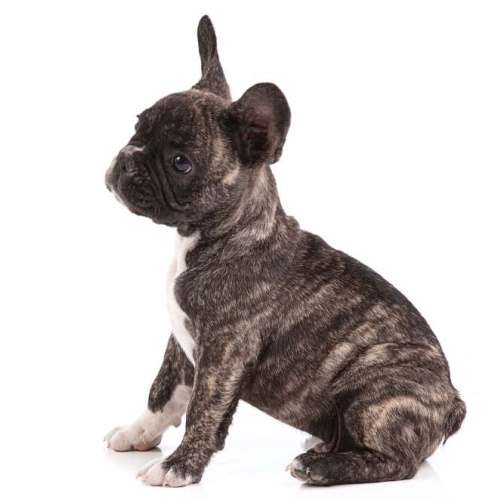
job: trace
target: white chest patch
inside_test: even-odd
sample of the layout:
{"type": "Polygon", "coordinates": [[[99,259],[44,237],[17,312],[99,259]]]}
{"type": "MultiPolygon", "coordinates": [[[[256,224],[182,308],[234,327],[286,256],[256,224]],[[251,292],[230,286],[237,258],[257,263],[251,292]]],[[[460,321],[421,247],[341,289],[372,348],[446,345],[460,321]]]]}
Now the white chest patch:
{"type": "Polygon", "coordinates": [[[188,252],[195,247],[199,237],[197,233],[188,237],[177,236],[175,252],[168,274],[167,291],[167,304],[174,336],[186,355],[194,366],[193,350],[195,345],[194,340],[187,329],[185,323],[187,316],[178,303],[175,296],[175,284],[178,276],[186,270],[186,263],[185,259],[188,252]]]}

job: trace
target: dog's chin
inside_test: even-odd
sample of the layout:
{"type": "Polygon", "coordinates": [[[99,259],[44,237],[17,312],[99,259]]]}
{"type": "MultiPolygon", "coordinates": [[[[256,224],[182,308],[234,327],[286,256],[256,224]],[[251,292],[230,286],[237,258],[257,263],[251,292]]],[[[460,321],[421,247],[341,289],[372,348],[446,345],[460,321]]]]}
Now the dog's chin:
{"type": "Polygon", "coordinates": [[[157,205],[145,208],[140,206],[140,205],[127,197],[115,187],[107,184],[108,189],[111,191],[119,203],[126,207],[129,211],[135,215],[148,218],[157,224],[172,227],[176,227],[183,221],[179,221],[179,214],[163,206],[157,205]]]}
{"type": "Polygon", "coordinates": [[[177,227],[181,223],[172,213],[164,212],[160,212],[159,214],[151,215],[146,216],[151,219],[154,223],[171,227],[177,227]]]}
{"type": "Polygon", "coordinates": [[[155,223],[161,225],[165,225],[171,227],[176,227],[178,223],[176,215],[167,209],[160,207],[153,207],[149,208],[139,207],[136,205],[127,201],[123,203],[133,214],[145,217],[151,220],[155,223]]]}

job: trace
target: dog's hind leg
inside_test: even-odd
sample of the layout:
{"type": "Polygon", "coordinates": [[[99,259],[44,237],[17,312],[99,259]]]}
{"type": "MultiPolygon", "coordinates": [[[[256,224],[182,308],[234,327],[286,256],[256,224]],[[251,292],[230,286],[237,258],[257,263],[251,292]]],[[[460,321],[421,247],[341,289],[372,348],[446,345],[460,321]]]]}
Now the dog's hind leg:
{"type": "Polygon", "coordinates": [[[445,436],[451,408],[455,408],[456,395],[452,387],[433,375],[406,367],[398,368],[391,367],[379,371],[377,380],[368,381],[364,387],[358,387],[343,410],[343,432],[347,432],[352,440],[351,445],[332,451],[316,447],[297,457],[289,466],[290,473],[295,477],[309,484],[322,485],[373,482],[407,479],[413,477],[421,463],[433,453],[445,436]]]}
{"type": "Polygon", "coordinates": [[[310,451],[299,456],[290,464],[289,469],[292,476],[312,485],[328,485],[399,480],[413,478],[418,466],[410,461],[402,462],[386,456],[381,453],[370,450],[353,451],[330,453],[321,453],[310,451]]]}

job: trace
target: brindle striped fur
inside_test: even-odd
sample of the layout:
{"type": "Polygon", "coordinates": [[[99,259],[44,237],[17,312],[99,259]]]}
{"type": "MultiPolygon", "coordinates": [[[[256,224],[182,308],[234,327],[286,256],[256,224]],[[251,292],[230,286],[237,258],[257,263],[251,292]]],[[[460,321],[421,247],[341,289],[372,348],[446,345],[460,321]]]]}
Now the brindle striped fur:
{"type": "Polygon", "coordinates": [[[182,236],[198,234],[198,242],[186,257],[187,269],[176,281],[176,298],[188,318],[186,326],[195,340],[194,367],[171,336],[162,367],[150,391],[149,409],[160,412],[179,383],[194,387],[187,412],[185,437],[177,450],[162,465],[198,482],[213,453],[223,448],[225,436],[240,398],[278,419],[321,439],[322,443],[296,458],[289,467],[292,475],[308,483],[320,485],[395,480],[413,477],[421,463],[459,427],[465,415],[465,406],[451,382],[448,364],[436,336],[414,306],[396,289],[368,267],[324,242],[320,237],[300,229],[295,219],[286,215],[280,203],[270,165],[279,158],[291,117],[283,94],[272,84],[255,85],[233,104],[217,55],[215,35],[207,17],[200,21],[199,38],[203,77],[193,90],[166,97],[141,115],[138,129],[130,143],[141,150],[124,158],[119,156],[106,181],[131,210],[163,224],[175,226],[182,236]],[[180,149],[194,161],[192,175],[180,178],[170,172],[168,156],[180,149]]]}

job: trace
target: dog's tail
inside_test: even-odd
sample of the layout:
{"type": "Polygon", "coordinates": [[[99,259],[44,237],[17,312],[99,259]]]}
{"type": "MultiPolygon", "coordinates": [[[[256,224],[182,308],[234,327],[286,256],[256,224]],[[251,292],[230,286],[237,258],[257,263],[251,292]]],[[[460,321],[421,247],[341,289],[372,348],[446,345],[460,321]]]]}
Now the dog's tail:
{"type": "Polygon", "coordinates": [[[466,406],[463,400],[457,395],[454,399],[450,410],[446,418],[445,423],[444,434],[444,438],[443,445],[447,440],[448,438],[459,430],[464,419],[466,415],[466,406]]]}

